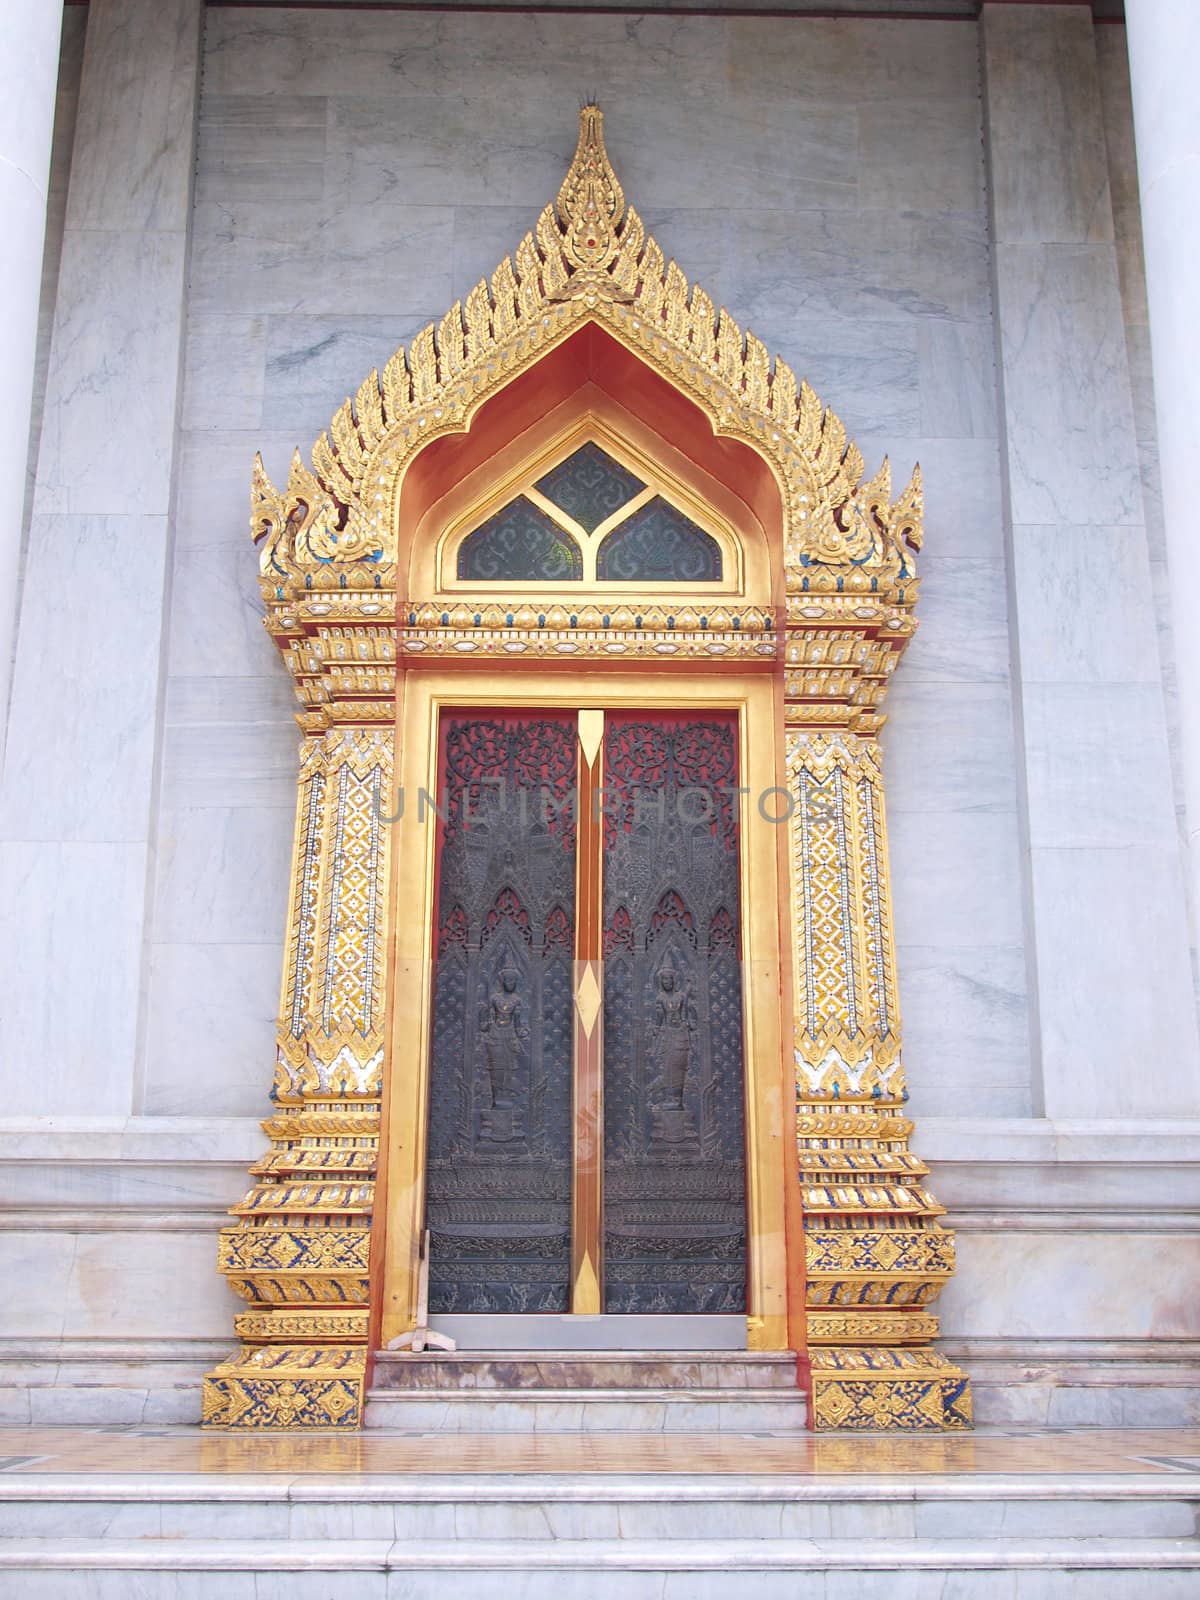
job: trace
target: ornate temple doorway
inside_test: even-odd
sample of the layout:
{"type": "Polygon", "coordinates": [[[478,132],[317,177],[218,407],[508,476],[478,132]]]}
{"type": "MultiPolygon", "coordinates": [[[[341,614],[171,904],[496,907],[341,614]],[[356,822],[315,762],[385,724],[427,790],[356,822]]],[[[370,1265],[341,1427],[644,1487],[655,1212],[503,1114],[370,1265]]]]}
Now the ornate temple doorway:
{"type": "Polygon", "coordinates": [[[360,1427],[375,1353],[422,1327],[426,1223],[439,1232],[435,1295],[475,1295],[469,1265],[496,1284],[491,1324],[524,1316],[501,1308],[545,1293],[559,1321],[632,1322],[640,1305],[736,1304],[744,1250],[744,1312],[727,1313],[751,1352],[797,1351],[818,1428],[958,1428],[970,1425],[968,1378],[935,1350],[932,1304],[953,1270],[954,1242],[909,1143],[879,732],[887,683],[913,632],[923,501],[918,471],[894,500],[886,460],[872,478],[834,411],[666,257],[624,195],[604,148],[600,109],[586,105],[564,185],[510,259],[363,381],[279,490],[256,458],[250,499],[267,625],[297,685],[303,734],[268,1154],[221,1240],[221,1271],[249,1307],[237,1320],[240,1350],[205,1377],[204,1420],[218,1427],[360,1427]],[[476,754],[486,725],[494,777],[532,765],[538,782],[613,789],[615,800],[523,830],[486,804],[480,765],[458,781],[480,789],[478,831],[438,800],[451,750],[476,754]],[[715,785],[721,799],[689,804],[681,791],[715,785]],[[745,1181],[737,1183],[739,1081],[745,1181]],[[490,1162],[497,1193],[476,1194],[490,1162]],[[513,1254],[509,1280],[490,1269],[513,1254]]]}
{"type": "Polygon", "coordinates": [[[421,1237],[429,1230],[429,1315],[459,1332],[458,1318],[492,1319],[488,1338],[504,1342],[498,1320],[556,1322],[544,1337],[562,1339],[562,1318],[588,1320],[588,1336],[617,1337],[594,1326],[596,1317],[654,1325],[694,1317],[693,1349],[712,1341],[786,1348],[785,1113],[777,1068],[779,1037],[781,831],[752,810],[750,796],[776,784],[773,673],[646,678],[626,673],[538,674],[520,704],[470,673],[410,672],[403,695],[406,800],[398,829],[398,930],[417,946],[397,962],[385,1304],[410,1317],[421,1237]]]}
{"type": "Polygon", "coordinates": [[[443,711],[439,733],[439,828],[426,1199],[430,1314],[604,1313],[653,1316],[745,1314],[746,1220],[737,727],[734,715],[716,711],[508,712],[443,711]]]}
{"type": "Polygon", "coordinates": [[[596,1347],[622,1340],[648,1348],[789,1348],[786,1139],[781,993],[786,984],[787,830],[763,795],[784,793],[779,642],[772,626],[771,487],[750,452],[723,452],[706,422],[597,329],[586,328],[482,409],[471,429],[423,452],[406,482],[411,592],[434,597],[410,613],[397,692],[402,810],[395,828],[395,975],[388,1074],[385,1246],[379,1348],[423,1315],[466,1348],[596,1347]],[[437,669],[419,660],[425,617],[470,630],[437,669]],[[475,632],[486,622],[497,631],[485,653],[475,632]]]}

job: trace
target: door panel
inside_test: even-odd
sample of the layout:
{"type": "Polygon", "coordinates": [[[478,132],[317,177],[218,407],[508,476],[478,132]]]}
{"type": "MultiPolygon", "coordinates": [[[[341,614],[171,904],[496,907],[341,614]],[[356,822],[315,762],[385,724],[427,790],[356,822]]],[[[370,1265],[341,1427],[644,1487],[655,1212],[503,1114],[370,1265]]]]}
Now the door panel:
{"type": "Polygon", "coordinates": [[[732,715],[609,716],[605,733],[604,976],[604,1309],[616,1313],[735,1312],[745,1310],[746,1236],[736,723],[732,715]]]}
{"type": "Polygon", "coordinates": [[[427,1224],[431,1232],[429,1308],[441,1313],[568,1312],[571,1257],[573,959],[575,934],[575,830],[571,799],[576,786],[577,746],[575,716],[446,713],[440,731],[439,852],[427,1173],[427,1224]]]}

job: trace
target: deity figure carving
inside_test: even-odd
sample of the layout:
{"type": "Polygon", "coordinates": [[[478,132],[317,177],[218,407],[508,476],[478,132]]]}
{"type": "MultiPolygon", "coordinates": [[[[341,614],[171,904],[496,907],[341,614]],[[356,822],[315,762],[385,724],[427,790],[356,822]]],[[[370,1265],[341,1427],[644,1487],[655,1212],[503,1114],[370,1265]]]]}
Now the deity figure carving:
{"type": "Polygon", "coordinates": [[[656,1084],[662,1096],[654,1107],[654,1137],[669,1143],[679,1143],[692,1133],[684,1102],[684,1095],[693,1052],[694,1015],[689,987],[681,985],[669,954],[658,972],[654,1008],[655,1037],[651,1055],[657,1074],[656,1084]]]}
{"type": "Polygon", "coordinates": [[[523,1001],[518,986],[519,974],[507,958],[486,1003],[480,1007],[480,1031],[484,1044],[491,1103],[490,1110],[483,1113],[482,1131],[485,1138],[500,1142],[513,1138],[518,1131],[514,1111],[514,1087],[523,1059],[523,1048],[529,1039],[529,1031],[523,1021],[523,1001]]]}

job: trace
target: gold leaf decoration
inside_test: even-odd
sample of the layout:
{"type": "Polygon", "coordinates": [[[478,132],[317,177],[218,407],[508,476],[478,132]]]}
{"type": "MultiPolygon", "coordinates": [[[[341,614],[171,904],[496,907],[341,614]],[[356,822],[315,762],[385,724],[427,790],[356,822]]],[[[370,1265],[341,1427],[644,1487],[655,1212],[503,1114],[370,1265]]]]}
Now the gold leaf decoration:
{"type": "Polygon", "coordinates": [[[918,473],[895,507],[884,507],[876,486],[863,493],[863,459],[837,416],[768,349],[664,255],[625,196],[607,155],[600,110],[591,104],[581,110],[577,151],[555,199],[488,282],[482,280],[433,327],[425,328],[341,408],[313,450],[313,467],[333,510],[317,517],[312,536],[294,541],[269,535],[271,497],[257,478],[252,485],[255,525],[264,548],[264,578],[301,580],[306,588],[342,586],[349,567],[366,559],[383,565],[355,571],[352,582],[375,588],[395,558],[396,535],[378,508],[396,506],[395,484],[414,452],[440,433],[469,426],[475,408],[585,320],[597,321],[688,394],[718,433],[737,435],[767,458],[782,489],[789,592],[838,592],[839,573],[856,581],[869,563],[878,593],[907,606],[915,595],[911,552],[920,547],[923,504],[918,473]]]}

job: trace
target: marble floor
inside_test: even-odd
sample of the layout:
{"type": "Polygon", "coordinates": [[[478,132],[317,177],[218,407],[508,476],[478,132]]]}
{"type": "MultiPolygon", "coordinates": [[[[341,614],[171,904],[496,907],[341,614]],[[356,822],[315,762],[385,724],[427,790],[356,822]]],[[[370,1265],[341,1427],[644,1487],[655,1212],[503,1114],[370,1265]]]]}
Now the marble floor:
{"type": "Polygon", "coordinates": [[[196,1427],[0,1427],[0,1473],[112,1476],[126,1474],[402,1475],[407,1474],[677,1474],[757,1476],[890,1475],[1073,1475],[1200,1474],[1200,1429],[1138,1429],[982,1427],[970,1435],[866,1435],[826,1436],[610,1434],[485,1435],[396,1433],[261,1435],[203,1431],[196,1427]]]}

